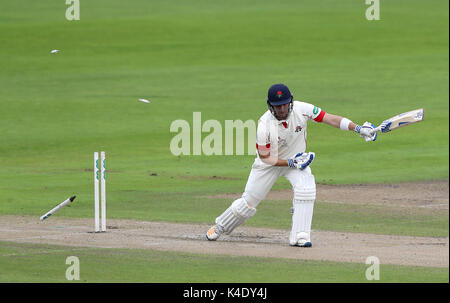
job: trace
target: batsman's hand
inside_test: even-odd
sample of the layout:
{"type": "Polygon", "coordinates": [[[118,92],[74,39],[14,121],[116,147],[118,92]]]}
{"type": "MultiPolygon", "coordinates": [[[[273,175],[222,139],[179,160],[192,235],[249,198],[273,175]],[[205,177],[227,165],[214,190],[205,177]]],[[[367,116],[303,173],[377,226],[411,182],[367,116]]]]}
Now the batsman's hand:
{"type": "Polygon", "coordinates": [[[388,132],[390,131],[390,127],[392,123],[390,120],[385,120],[385,122],[384,120],[380,126],[382,133],[388,132]]]}
{"type": "Polygon", "coordinates": [[[309,152],[307,153],[298,153],[288,160],[288,165],[289,167],[298,169],[303,170],[311,164],[315,158],[315,153],[313,152],[309,152]]]}
{"type": "Polygon", "coordinates": [[[360,126],[358,125],[355,129],[355,131],[359,133],[361,138],[364,138],[366,142],[373,141],[375,141],[377,138],[377,132],[374,131],[376,127],[371,123],[366,121],[362,126],[360,126]]]}
{"type": "Polygon", "coordinates": [[[391,131],[390,126],[392,125],[392,121],[388,120],[384,120],[381,125],[375,129],[374,129],[371,131],[372,135],[376,133],[378,131],[382,131],[380,132],[385,133],[391,131]]]}

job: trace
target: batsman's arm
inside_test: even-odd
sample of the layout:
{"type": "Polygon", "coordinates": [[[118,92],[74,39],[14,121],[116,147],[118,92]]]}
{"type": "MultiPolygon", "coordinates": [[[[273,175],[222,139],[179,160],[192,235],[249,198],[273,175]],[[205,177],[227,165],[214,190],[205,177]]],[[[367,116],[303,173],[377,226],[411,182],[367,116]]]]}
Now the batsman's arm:
{"type": "Polygon", "coordinates": [[[344,131],[353,131],[357,133],[368,142],[376,140],[377,136],[376,131],[374,134],[373,130],[375,127],[371,122],[365,122],[362,126],[354,123],[348,119],[344,117],[327,113],[325,113],[322,122],[334,127],[339,128],[344,131]]]}
{"type": "Polygon", "coordinates": [[[325,113],[322,122],[336,128],[341,128],[339,129],[354,131],[357,126],[358,125],[349,120],[341,116],[325,113]]]}
{"type": "Polygon", "coordinates": [[[315,158],[315,152],[302,152],[298,153],[291,158],[286,160],[281,159],[270,155],[270,154],[263,155],[258,151],[259,156],[262,161],[267,164],[275,166],[289,166],[287,167],[303,170],[311,164],[315,158]]]}
{"type": "Polygon", "coordinates": [[[269,165],[276,166],[288,166],[288,160],[284,160],[277,157],[271,155],[270,152],[271,151],[266,151],[263,149],[258,149],[258,154],[260,159],[265,163],[269,165]]]}

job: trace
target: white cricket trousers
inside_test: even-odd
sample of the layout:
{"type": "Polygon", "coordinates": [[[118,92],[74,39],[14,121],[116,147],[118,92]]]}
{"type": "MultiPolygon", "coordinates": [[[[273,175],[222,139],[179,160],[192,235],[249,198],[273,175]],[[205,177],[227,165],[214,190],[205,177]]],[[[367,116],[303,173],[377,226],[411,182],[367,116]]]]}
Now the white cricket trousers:
{"type": "Polygon", "coordinates": [[[250,206],[257,207],[259,203],[263,200],[279,177],[283,176],[291,183],[293,192],[293,200],[292,226],[289,239],[291,245],[295,245],[302,239],[303,242],[310,242],[310,237],[315,196],[316,196],[316,186],[314,177],[311,173],[310,166],[303,170],[287,167],[269,166],[261,164],[260,160],[256,159],[253,165],[242,197],[250,206]]]}
{"type": "Polygon", "coordinates": [[[303,170],[296,169],[288,167],[272,166],[261,164],[261,160],[257,158],[252,166],[252,168],[242,197],[252,206],[256,208],[261,201],[264,200],[267,195],[277,180],[283,175],[290,183],[293,189],[302,186],[300,183],[302,174],[307,175],[311,175],[311,171],[310,166],[303,170]]]}

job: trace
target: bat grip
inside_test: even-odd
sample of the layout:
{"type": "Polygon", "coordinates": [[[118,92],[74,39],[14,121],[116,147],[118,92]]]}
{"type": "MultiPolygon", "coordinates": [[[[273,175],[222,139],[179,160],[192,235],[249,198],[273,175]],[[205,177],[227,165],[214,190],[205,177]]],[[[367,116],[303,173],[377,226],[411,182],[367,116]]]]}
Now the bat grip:
{"type": "Polygon", "coordinates": [[[372,130],[372,135],[379,131],[381,131],[381,125],[372,130]]]}

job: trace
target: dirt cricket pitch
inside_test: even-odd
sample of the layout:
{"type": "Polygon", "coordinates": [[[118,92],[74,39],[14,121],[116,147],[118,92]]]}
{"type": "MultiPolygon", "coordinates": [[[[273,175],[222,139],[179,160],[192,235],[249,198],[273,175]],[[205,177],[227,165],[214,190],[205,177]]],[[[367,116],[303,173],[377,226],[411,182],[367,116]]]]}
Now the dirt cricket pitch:
{"type": "MultiPolygon", "coordinates": [[[[152,249],[163,251],[174,251],[210,254],[269,257],[308,260],[319,260],[364,263],[368,256],[377,256],[382,264],[436,267],[449,267],[449,237],[442,238],[384,235],[312,230],[313,247],[307,249],[288,246],[289,229],[256,228],[244,226],[239,227],[230,235],[225,235],[215,242],[210,242],[205,239],[205,233],[211,224],[185,224],[162,222],[108,219],[108,232],[97,234],[93,233],[93,218],[85,219],[76,219],[60,218],[56,215],[43,222],[39,221],[39,217],[6,215],[0,217],[0,240],[18,242],[48,244],[83,247],[152,249]]],[[[386,185],[350,185],[344,186],[318,185],[317,202],[380,204],[389,207],[425,208],[435,211],[449,212],[449,184],[447,180],[429,182],[386,185]]],[[[266,199],[290,199],[290,191],[272,191],[266,199]]],[[[238,194],[219,195],[232,199],[238,194]]]]}

